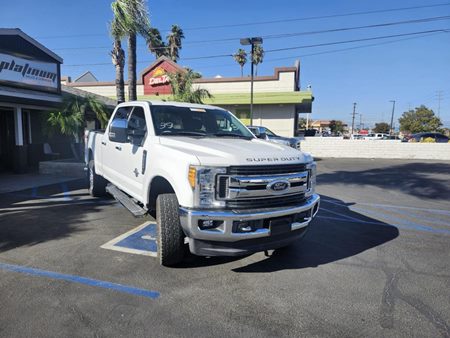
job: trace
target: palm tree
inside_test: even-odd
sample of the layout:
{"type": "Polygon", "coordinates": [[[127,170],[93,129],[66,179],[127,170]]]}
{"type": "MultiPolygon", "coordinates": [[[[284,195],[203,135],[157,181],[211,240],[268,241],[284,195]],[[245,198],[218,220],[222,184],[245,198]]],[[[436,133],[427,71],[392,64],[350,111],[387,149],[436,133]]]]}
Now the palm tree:
{"type": "Polygon", "coordinates": [[[124,102],[125,100],[124,75],[125,55],[124,51],[121,46],[121,41],[125,34],[120,28],[116,20],[113,20],[110,25],[110,33],[114,41],[113,44],[113,48],[110,53],[112,58],[112,62],[115,67],[116,74],[116,78],[115,82],[116,86],[116,95],[118,103],[124,102]]]}
{"type": "Polygon", "coordinates": [[[172,25],[171,31],[170,32],[167,36],[167,42],[169,53],[169,57],[170,57],[172,61],[176,62],[179,58],[179,52],[182,48],[182,39],[184,39],[184,34],[182,29],[177,25],[172,25]]]}
{"type": "Polygon", "coordinates": [[[253,63],[255,66],[255,77],[257,74],[257,66],[258,64],[263,62],[264,55],[265,53],[262,46],[260,45],[256,45],[254,46],[253,55],[253,63]]]}
{"type": "Polygon", "coordinates": [[[150,28],[150,25],[148,17],[149,15],[145,0],[116,0],[111,5],[114,14],[114,18],[117,22],[118,27],[124,32],[128,39],[128,80],[129,86],[128,90],[129,94],[129,100],[136,100],[137,96],[136,81],[137,83],[136,64],[136,45],[137,35],[139,34],[146,37],[150,28]]]}
{"type": "Polygon", "coordinates": [[[146,39],[147,45],[151,53],[154,54],[156,58],[158,58],[162,56],[168,56],[168,48],[162,39],[160,32],[157,28],[150,28],[147,34],[146,39]]]}
{"type": "Polygon", "coordinates": [[[247,54],[242,48],[238,49],[237,53],[233,55],[234,60],[240,65],[241,71],[241,77],[243,77],[243,68],[247,61],[247,54]]]}
{"type": "Polygon", "coordinates": [[[201,88],[193,88],[193,84],[194,80],[202,76],[198,73],[193,71],[192,69],[186,68],[186,71],[179,71],[175,73],[168,73],[172,88],[172,100],[174,101],[194,103],[203,103],[204,98],[211,98],[213,97],[208,90],[201,88]]]}
{"type": "Polygon", "coordinates": [[[73,136],[76,143],[79,143],[80,139],[80,130],[85,120],[86,112],[93,112],[100,123],[102,128],[105,128],[109,119],[108,111],[105,105],[92,95],[88,95],[84,97],[69,95],[71,96],[65,96],[62,103],[61,108],[54,111],[49,111],[47,120],[51,127],[56,128],[63,134],[73,136]]]}

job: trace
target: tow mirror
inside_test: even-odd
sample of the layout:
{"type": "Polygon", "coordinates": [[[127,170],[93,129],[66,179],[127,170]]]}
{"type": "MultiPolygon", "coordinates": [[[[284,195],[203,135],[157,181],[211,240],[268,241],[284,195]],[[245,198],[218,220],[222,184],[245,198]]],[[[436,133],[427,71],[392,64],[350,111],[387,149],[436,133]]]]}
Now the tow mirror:
{"type": "Polygon", "coordinates": [[[261,132],[257,135],[257,139],[258,138],[265,140],[267,139],[267,134],[265,132],[261,132]]]}
{"type": "Polygon", "coordinates": [[[108,136],[110,141],[120,143],[127,143],[128,141],[127,119],[116,119],[111,122],[111,123],[108,136]]]}

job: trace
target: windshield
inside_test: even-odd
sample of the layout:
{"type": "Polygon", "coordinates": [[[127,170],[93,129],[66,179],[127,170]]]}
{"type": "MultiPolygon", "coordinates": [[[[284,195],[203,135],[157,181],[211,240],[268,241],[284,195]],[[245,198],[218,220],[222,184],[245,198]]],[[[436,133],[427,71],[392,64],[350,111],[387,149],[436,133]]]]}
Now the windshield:
{"type": "Polygon", "coordinates": [[[176,135],[180,136],[236,137],[246,138],[250,139],[254,137],[239,120],[227,111],[219,109],[212,109],[188,107],[181,107],[165,105],[158,106],[153,104],[150,109],[156,135],[161,136],[170,136],[176,135]]]}

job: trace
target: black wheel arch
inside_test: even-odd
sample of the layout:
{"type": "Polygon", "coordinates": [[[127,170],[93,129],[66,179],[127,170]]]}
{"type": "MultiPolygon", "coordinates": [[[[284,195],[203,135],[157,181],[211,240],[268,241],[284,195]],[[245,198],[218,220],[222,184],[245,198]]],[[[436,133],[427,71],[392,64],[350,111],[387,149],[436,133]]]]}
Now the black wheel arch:
{"type": "Polygon", "coordinates": [[[147,207],[153,217],[156,210],[156,202],[158,195],[162,194],[171,193],[176,193],[170,182],[165,178],[161,176],[155,176],[152,180],[150,184],[148,200],[147,207]]]}

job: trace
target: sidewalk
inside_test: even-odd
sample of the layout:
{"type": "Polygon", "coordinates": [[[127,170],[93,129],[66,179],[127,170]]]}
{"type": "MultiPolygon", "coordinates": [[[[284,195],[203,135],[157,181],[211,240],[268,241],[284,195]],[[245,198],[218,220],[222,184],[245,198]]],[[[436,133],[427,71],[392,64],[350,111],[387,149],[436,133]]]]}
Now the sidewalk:
{"type": "Polygon", "coordinates": [[[80,179],[79,177],[71,177],[55,175],[33,173],[23,174],[11,174],[0,174],[0,194],[7,193],[49,185],[64,182],[80,179]]]}

